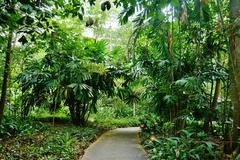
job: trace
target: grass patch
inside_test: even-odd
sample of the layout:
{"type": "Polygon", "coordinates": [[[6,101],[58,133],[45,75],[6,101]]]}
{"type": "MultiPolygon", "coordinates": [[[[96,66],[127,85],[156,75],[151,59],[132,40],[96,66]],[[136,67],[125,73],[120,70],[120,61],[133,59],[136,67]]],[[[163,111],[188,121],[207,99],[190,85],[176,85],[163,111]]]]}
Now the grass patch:
{"type": "Polygon", "coordinates": [[[55,122],[55,123],[59,124],[70,123],[71,121],[70,116],[67,115],[65,110],[63,109],[60,110],[54,113],[49,113],[49,111],[42,109],[37,110],[39,111],[31,112],[30,118],[31,117],[36,121],[47,122],[52,123],[53,121],[53,117],[55,122]]]}
{"type": "Polygon", "coordinates": [[[96,119],[96,124],[97,122],[98,126],[105,128],[111,129],[118,128],[131,127],[135,127],[139,126],[140,122],[139,123],[139,118],[137,117],[133,117],[131,118],[116,118],[100,119],[96,119]]]}

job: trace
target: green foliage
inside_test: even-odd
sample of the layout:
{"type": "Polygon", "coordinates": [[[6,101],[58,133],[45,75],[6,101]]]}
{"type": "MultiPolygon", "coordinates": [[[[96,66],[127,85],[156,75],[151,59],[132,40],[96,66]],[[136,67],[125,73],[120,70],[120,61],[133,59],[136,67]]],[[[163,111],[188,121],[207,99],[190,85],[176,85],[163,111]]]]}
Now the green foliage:
{"type": "Polygon", "coordinates": [[[102,118],[96,119],[95,123],[101,127],[111,129],[119,128],[130,127],[138,127],[140,125],[139,118],[137,117],[121,118],[112,118],[108,117],[107,119],[100,119],[102,118]]]}
{"type": "Polygon", "coordinates": [[[82,154],[84,149],[94,140],[95,140],[98,134],[102,132],[100,129],[94,128],[79,128],[72,126],[64,125],[66,126],[56,126],[54,127],[44,124],[40,131],[34,126],[29,125],[28,127],[34,128],[34,132],[29,133],[23,132],[15,137],[9,138],[0,142],[0,147],[1,151],[0,158],[3,159],[11,159],[15,160],[20,159],[51,159],[55,160],[60,159],[79,159],[80,154],[82,154]]]}
{"type": "Polygon", "coordinates": [[[61,108],[55,112],[53,113],[49,112],[49,110],[47,109],[42,108],[36,109],[30,112],[29,117],[33,117],[31,118],[36,119],[38,120],[41,119],[45,120],[43,119],[52,119],[53,117],[58,118],[64,120],[69,120],[70,117],[66,116],[70,113],[69,112],[67,107],[63,107],[61,108]]]}
{"type": "Polygon", "coordinates": [[[97,111],[96,104],[100,92],[110,96],[114,94],[115,85],[114,80],[115,77],[119,77],[124,74],[124,71],[111,65],[104,65],[105,59],[105,49],[106,45],[105,41],[97,41],[93,39],[82,38],[70,32],[66,33],[60,29],[58,32],[58,36],[50,38],[50,45],[46,50],[46,56],[39,62],[30,63],[26,71],[19,75],[18,79],[24,92],[23,97],[24,115],[27,115],[31,107],[35,105],[39,106],[43,106],[44,104],[50,108],[50,111],[54,111],[60,107],[61,102],[68,106],[73,123],[77,125],[85,125],[86,122],[90,113],[97,111]],[[65,44],[61,44],[63,40],[65,44]]]}
{"type": "Polygon", "coordinates": [[[191,133],[186,130],[182,130],[179,136],[177,137],[159,137],[156,139],[145,142],[145,147],[150,150],[151,159],[153,160],[164,159],[174,159],[188,160],[190,159],[195,160],[216,159],[214,160],[220,159],[222,155],[218,149],[218,145],[214,143],[211,141],[203,140],[198,137],[192,133],[191,133]]]}
{"type": "Polygon", "coordinates": [[[39,122],[34,122],[33,119],[21,119],[13,117],[8,117],[6,118],[5,118],[0,126],[0,139],[1,139],[7,136],[12,136],[26,134],[31,134],[38,131],[44,130],[46,126],[39,122]]]}
{"type": "Polygon", "coordinates": [[[141,126],[140,126],[143,132],[150,133],[150,134],[154,134],[156,132],[160,132],[162,124],[163,123],[159,116],[155,114],[150,114],[152,115],[147,115],[141,118],[140,120],[141,126]]]}
{"type": "Polygon", "coordinates": [[[98,101],[97,106],[98,112],[96,114],[96,119],[106,119],[110,117],[113,118],[118,118],[131,117],[132,115],[132,108],[121,99],[118,97],[110,97],[102,96],[98,101]]]}
{"type": "MultiPolygon", "coordinates": [[[[6,114],[25,117],[39,109],[45,111],[34,115],[41,119],[62,118],[69,121],[68,114],[75,125],[85,125],[89,118],[96,118],[95,123],[108,128],[135,126],[140,123],[137,117],[133,118],[129,115],[147,114],[140,119],[142,131],[143,140],[151,151],[152,159],[219,159],[218,146],[208,136],[224,137],[224,141],[230,141],[236,136],[230,136],[233,127],[238,133],[237,125],[232,125],[233,112],[229,97],[229,86],[235,84],[229,80],[231,64],[235,56],[229,58],[230,48],[237,45],[229,45],[229,36],[234,28],[229,19],[229,0],[193,0],[189,1],[179,0],[129,0],[115,0],[113,3],[116,7],[121,6],[122,11],[119,16],[120,23],[127,25],[115,31],[116,14],[119,10],[113,8],[111,1],[103,2],[91,0],[85,2],[73,0],[65,1],[61,0],[51,1],[44,0],[40,1],[0,1],[0,53],[6,53],[6,43],[8,34],[14,36],[11,49],[14,50],[13,71],[13,81],[9,82],[10,91],[0,104],[7,104],[6,114]],[[87,38],[83,37],[85,31],[92,31],[96,39],[87,38]],[[87,23],[88,30],[84,29],[85,22],[78,22],[79,19],[90,20],[91,25],[87,23]],[[134,31],[132,31],[132,24],[126,24],[130,19],[134,24],[134,31]],[[66,110],[63,114],[57,111],[66,110]],[[89,17],[83,18],[84,13],[89,17]],[[203,128],[209,133],[202,132],[203,128]],[[110,24],[105,22],[110,20],[110,24]],[[102,97],[107,97],[104,101],[102,97]]],[[[13,153],[14,159],[33,159],[40,158],[36,153],[39,147],[44,159],[59,159],[63,157],[70,160],[77,152],[73,149],[81,138],[83,145],[88,143],[87,135],[94,137],[95,131],[86,130],[80,135],[76,134],[71,130],[66,133],[54,134],[55,129],[44,130],[44,125],[37,125],[29,120],[20,120],[9,117],[0,126],[0,137],[20,135],[17,152],[26,154],[20,156],[3,147],[9,155],[3,158],[11,159],[10,153],[13,153]],[[31,141],[38,142],[44,140],[43,146],[34,145],[30,148],[26,147],[31,141]],[[27,134],[34,136],[29,138],[23,148],[20,144],[25,140],[27,134]],[[39,139],[31,133],[44,131],[39,139]],[[26,158],[27,151],[31,155],[26,158]],[[40,138],[44,135],[48,138],[40,138]],[[60,146],[64,146],[62,150],[60,146]]],[[[2,55],[0,65],[0,72],[3,73],[3,60],[2,55]]],[[[230,42],[235,39],[231,37],[230,42]]]]}
{"type": "MultiPolygon", "coordinates": [[[[165,122],[157,115],[153,115],[142,117],[140,120],[141,124],[140,126],[142,130],[141,136],[142,142],[146,149],[149,150],[151,159],[153,160],[164,159],[178,159],[185,160],[192,159],[197,160],[212,159],[219,159],[222,155],[218,144],[214,143],[214,138],[210,138],[209,135],[199,129],[199,126],[196,126],[196,128],[192,125],[182,130],[178,131],[174,137],[174,130],[176,130],[174,123],[170,122],[165,122]]],[[[218,141],[216,138],[216,142],[218,141]]]]}

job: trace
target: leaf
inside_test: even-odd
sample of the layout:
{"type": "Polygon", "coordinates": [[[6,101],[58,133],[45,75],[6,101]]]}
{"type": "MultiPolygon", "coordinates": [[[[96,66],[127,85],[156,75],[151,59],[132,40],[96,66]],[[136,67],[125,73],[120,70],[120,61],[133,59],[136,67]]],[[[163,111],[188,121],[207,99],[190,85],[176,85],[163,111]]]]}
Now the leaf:
{"type": "Polygon", "coordinates": [[[172,105],[176,103],[176,96],[171,95],[167,95],[163,98],[164,100],[164,102],[165,100],[167,104],[172,105]]]}
{"type": "Polygon", "coordinates": [[[120,19],[122,24],[126,24],[128,22],[128,18],[133,15],[135,11],[135,7],[133,6],[129,6],[127,9],[123,10],[120,14],[120,19]]]}
{"type": "Polygon", "coordinates": [[[32,6],[28,4],[23,4],[25,5],[21,5],[20,10],[22,10],[22,11],[27,13],[30,14],[34,11],[33,10],[32,6]]]}
{"type": "Polygon", "coordinates": [[[184,137],[185,135],[188,139],[189,138],[194,134],[184,129],[180,131],[184,134],[184,137]]]}
{"type": "Polygon", "coordinates": [[[78,13],[78,16],[79,20],[83,20],[83,15],[80,13],[78,13]]]}
{"type": "Polygon", "coordinates": [[[75,83],[73,83],[67,86],[68,87],[70,88],[74,88],[78,85],[75,83]]]}
{"type": "Polygon", "coordinates": [[[211,149],[215,146],[217,146],[217,144],[213,142],[209,141],[205,141],[204,143],[206,144],[209,149],[211,149]]]}
{"type": "Polygon", "coordinates": [[[193,91],[197,89],[198,87],[198,79],[195,77],[186,77],[188,78],[183,78],[176,81],[175,84],[180,87],[184,87],[182,88],[189,91],[193,91]]]}
{"type": "Polygon", "coordinates": [[[240,160],[240,155],[239,153],[235,160],[240,160]]]}
{"type": "Polygon", "coordinates": [[[167,138],[169,144],[170,143],[172,145],[177,146],[179,139],[178,137],[169,137],[171,138],[167,138]]]}

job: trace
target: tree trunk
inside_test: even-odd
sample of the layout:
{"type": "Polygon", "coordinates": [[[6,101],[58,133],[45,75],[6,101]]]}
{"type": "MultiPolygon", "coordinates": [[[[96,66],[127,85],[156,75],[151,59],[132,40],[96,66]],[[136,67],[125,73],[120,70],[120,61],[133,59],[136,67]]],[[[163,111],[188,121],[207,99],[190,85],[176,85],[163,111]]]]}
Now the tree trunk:
{"type": "Polygon", "coordinates": [[[137,104],[133,103],[133,115],[135,118],[136,114],[136,105],[137,104]]]}
{"type": "Polygon", "coordinates": [[[216,83],[215,90],[212,102],[211,103],[210,109],[206,119],[205,118],[204,127],[204,131],[209,132],[209,126],[212,122],[213,113],[215,112],[217,105],[217,101],[220,93],[221,85],[220,80],[217,80],[216,83]]]}
{"type": "Polygon", "coordinates": [[[237,18],[239,18],[240,16],[240,1],[238,0],[230,0],[230,15],[232,26],[231,25],[230,42],[230,58],[229,63],[231,71],[230,74],[231,83],[230,92],[231,97],[234,111],[233,112],[233,123],[234,127],[233,128],[233,150],[235,150],[238,148],[237,145],[237,141],[239,137],[240,133],[240,83],[240,39],[238,31],[240,26],[238,22],[236,22],[237,18]]]}
{"type": "Polygon", "coordinates": [[[0,124],[3,118],[5,103],[6,103],[7,91],[9,80],[9,79],[11,72],[11,59],[13,50],[12,43],[13,35],[13,31],[9,31],[7,47],[5,61],[5,65],[3,79],[1,94],[0,107],[0,124]]]}

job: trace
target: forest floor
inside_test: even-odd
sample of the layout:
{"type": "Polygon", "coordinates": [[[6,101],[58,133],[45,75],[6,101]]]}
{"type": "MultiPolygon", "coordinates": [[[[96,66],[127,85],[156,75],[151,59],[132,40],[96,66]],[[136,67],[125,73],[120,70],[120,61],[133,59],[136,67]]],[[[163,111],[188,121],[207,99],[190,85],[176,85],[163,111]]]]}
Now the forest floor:
{"type": "Polygon", "coordinates": [[[93,122],[88,123],[87,127],[79,127],[72,125],[66,117],[61,117],[55,118],[55,124],[53,125],[51,117],[37,116],[35,119],[35,117],[24,119],[17,119],[13,117],[7,117],[4,121],[0,126],[0,160],[17,160],[21,159],[52,160],[57,160],[61,159],[68,160],[78,160],[84,154],[84,150],[106,131],[118,128],[134,126],[138,126],[140,122],[136,119],[129,120],[129,118],[113,119],[109,120],[103,120],[103,119],[93,122]]]}
{"type": "Polygon", "coordinates": [[[3,160],[7,159],[12,160],[25,159],[48,160],[53,160],[62,159],[67,160],[78,159],[83,154],[85,149],[93,142],[104,132],[107,130],[99,128],[93,127],[77,127],[70,124],[57,124],[54,126],[46,123],[41,125],[41,127],[36,128],[30,125],[29,124],[29,128],[35,128],[32,130],[28,130],[6,137],[2,139],[0,137],[0,159],[3,160]]]}
{"type": "Polygon", "coordinates": [[[142,147],[139,143],[138,134],[140,130],[138,127],[133,127],[129,128],[120,128],[106,132],[94,143],[86,150],[84,156],[79,159],[84,160],[135,160],[147,160],[147,156],[142,147]]]}

